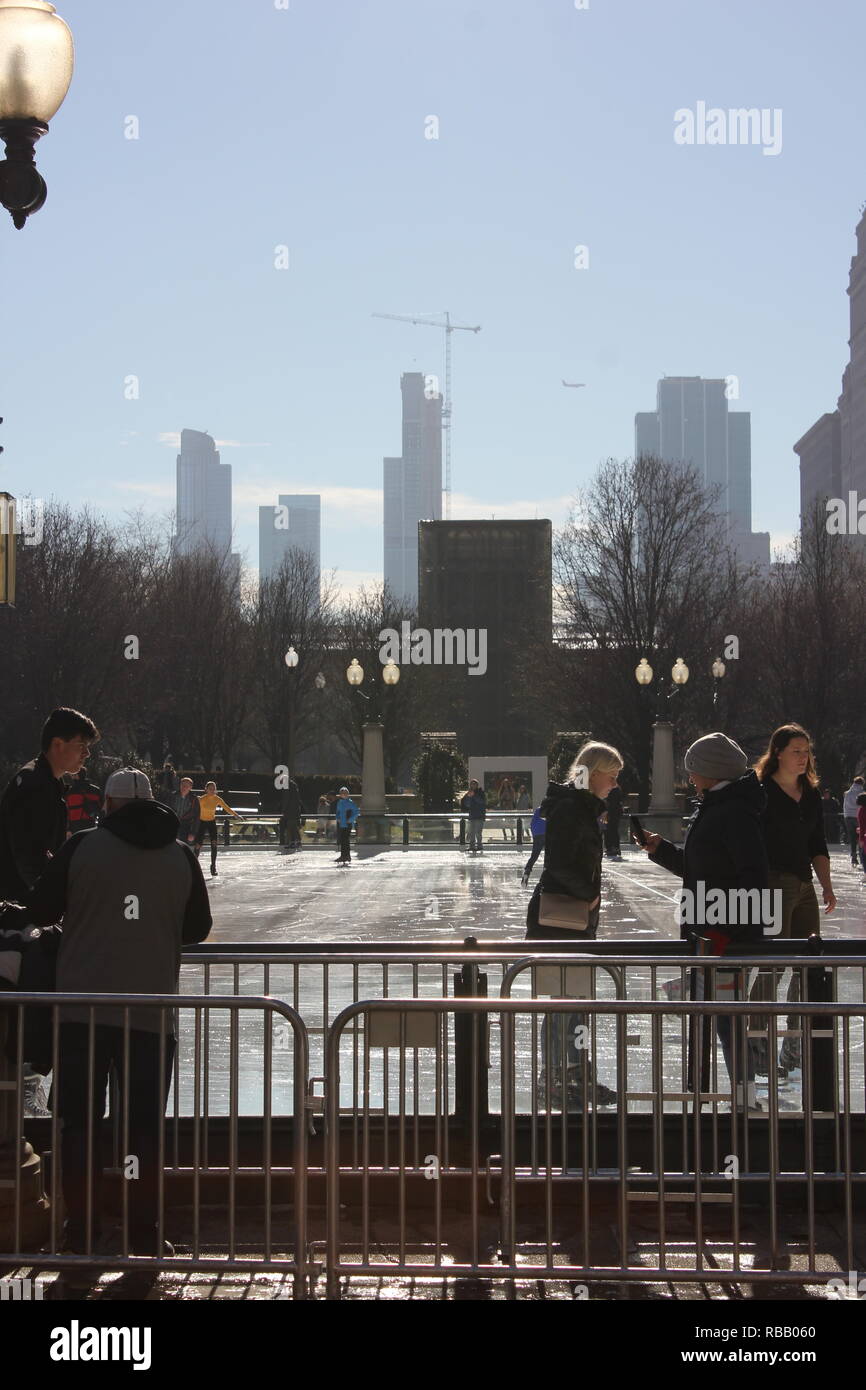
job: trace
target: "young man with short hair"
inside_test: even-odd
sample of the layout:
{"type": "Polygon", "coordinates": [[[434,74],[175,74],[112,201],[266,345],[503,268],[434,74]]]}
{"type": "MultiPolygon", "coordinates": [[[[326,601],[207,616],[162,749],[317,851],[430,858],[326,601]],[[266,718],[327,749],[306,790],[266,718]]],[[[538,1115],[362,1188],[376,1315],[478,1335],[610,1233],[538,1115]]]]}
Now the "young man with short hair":
{"type": "Polygon", "coordinates": [[[65,773],[77,774],[84,768],[93,742],[99,738],[99,731],[90,719],[74,709],[58,708],[53,711],[43,726],[40,755],[19,769],[0,798],[0,900],[21,902],[65,842],[67,826],[67,809],[62,778],[65,773]]]}

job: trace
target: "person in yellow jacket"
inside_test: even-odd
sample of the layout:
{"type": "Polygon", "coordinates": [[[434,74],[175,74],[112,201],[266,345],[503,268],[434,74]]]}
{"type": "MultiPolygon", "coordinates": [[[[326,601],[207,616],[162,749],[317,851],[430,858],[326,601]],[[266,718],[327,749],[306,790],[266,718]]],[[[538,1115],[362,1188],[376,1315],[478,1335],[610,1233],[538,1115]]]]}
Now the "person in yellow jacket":
{"type": "Polygon", "coordinates": [[[194,842],[196,858],[199,857],[205,835],[209,836],[211,859],[211,875],[216,877],[217,844],[216,813],[219,808],[231,815],[242,819],[217,793],[215,781],[207,781],[204,794],[198,798],[200,810],[200,824],[194,842]]]}

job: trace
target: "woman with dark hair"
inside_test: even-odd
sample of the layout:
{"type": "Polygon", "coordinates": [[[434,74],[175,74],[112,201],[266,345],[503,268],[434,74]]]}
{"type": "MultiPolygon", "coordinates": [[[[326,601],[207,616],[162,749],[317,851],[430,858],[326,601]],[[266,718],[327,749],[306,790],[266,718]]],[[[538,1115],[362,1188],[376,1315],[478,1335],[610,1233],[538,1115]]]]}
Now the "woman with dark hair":
{"type": "MultiPolygon", "coordinates": [[[[810,736],[800,724],[790,723],[775,729],[765,753],[755,764],[755,770],[768,798],[762,821],[769,864],[769,886],[781,903],[781,924],[776,936],[803,938],[820,932],[820,910],[812,879],[813,868],[820,883],[826,912],[831,912],[837,905],[831,882],[829,854],[824,833],[823,809],[810,736]]],[[[800,1067],[801,1049],[799,1036],[785,1036],[780,1050],[779,1071],[781,1079],[800,1067]]],[[[773,999],[772,973],[760,972],[751,992],[751,999],[773,999]]],[[[800,998],[800,973],[794,970],[788,990],[788,1002],[800,998]]],[[[757,1070],[766,1069],[766,1059],[762,1048],[757,1048],[757,1070]]],[[[788,1030],[794,1033],[799,1027],[799,1019],[789,1015],[788,1030]]]]}

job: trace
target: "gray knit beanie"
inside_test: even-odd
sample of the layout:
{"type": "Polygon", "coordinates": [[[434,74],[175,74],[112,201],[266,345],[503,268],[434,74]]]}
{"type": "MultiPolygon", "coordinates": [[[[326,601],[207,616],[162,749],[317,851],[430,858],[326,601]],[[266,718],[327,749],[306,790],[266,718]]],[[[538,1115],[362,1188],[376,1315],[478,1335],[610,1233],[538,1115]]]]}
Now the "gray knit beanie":
{"type": "Polygon", "coordinates": [[[698,739],[688,748],[684,759],[686,770],[717,781],[733,780],[744,776],[747,770],[748,762],[746,755],[736,743],[721,732],[713,732],[698,739]]]}

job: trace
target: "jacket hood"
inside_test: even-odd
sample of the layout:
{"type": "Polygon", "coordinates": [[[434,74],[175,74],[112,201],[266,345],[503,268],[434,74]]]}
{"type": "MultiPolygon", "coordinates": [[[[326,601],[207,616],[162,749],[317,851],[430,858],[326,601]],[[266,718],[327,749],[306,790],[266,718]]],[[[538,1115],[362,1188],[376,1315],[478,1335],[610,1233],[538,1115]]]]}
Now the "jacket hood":
{"type": "Polygon", "coordinates": [[[576,788],[572,783],[561,784],[554,782],[550,782],[539,809],[540,813],[547,820],[554,806],[571,801],[574,805],[583,807],[596,817],[600,815],[605,809],[604,803],[587,789],[576,788]]]}
{"type": "Polygon", "coordinates": [[[699,806],[716,805],[731,801],[739,801],[757,813],[762,813],[766,804],[766,794],[753,769],[749,770],[744,776],[729,783],[718,791],[709,790],[703,797],[697,798],[695,804],[699,806]]]}
{"type": "Polygon", "coordinates": [[[167,846],[177,838],[179,821],[175,813],[157,801],[134,800],[104,818],[101,827],[128,843],[143,849],[155,849],[167,846]]]}

